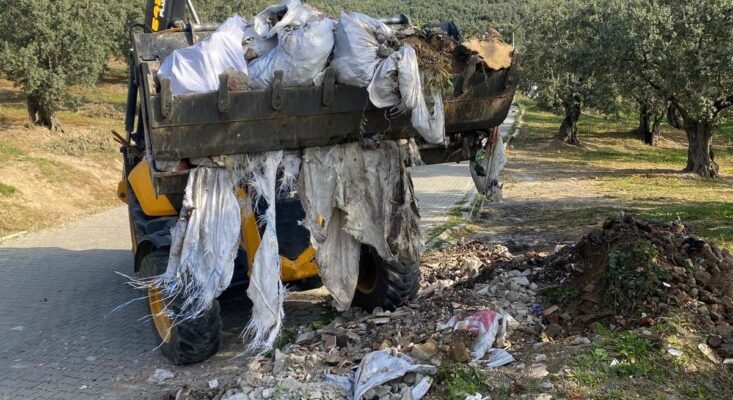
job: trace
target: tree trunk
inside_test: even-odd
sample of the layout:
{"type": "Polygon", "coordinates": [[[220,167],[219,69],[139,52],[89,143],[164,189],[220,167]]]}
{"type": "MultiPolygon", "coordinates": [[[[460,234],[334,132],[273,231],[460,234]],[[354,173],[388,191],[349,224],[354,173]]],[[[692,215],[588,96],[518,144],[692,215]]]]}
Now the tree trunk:
{"type": "Polygon", "coordinates": [[[27,100],[27,107],[29,118],[29,127],[38,126],[43,126],[54,132],[63,132],[63,128],[55,116],[53,106],[43,100],[42,96],[33,93],[28,95],[27,100]]]}
{"type": "Polygon", "coordinates": [[[698,121],[685,119],[684,126],[688,141],[688,158],[687,165],[684,172],[693,172],[704,177],[717,177],[719,172],[719,167],[715,161],[713,152],[711,147],[713,131],[714,126],[712,121],[698,121]]]}
{"type": "Polygon", "coordinates": [[[642,138],[645,144],[652,146],[656,146],[659,140],[660,124],[664,114],[658,111],[654,106],[654,105],[647,102],[640,102],[640,119],[638,131],[642,138]]]}
{"type": "Polygon", "coordinates": [[[682,130],[686,128],[684,128],[684,122],[682,117],[679,111],[671,104],[667,107],[667,120],[669,125],[676,129],[682,130]]]}
{"type": "Polygon", "coordinates": [[[569,144],[578,145],[579,143],[577,136],[577,121],[579,120],[581,113],[580,99],[576,97],[569,104],[565,106],[565,117],[558,133],[558,139],[569,144]]]}

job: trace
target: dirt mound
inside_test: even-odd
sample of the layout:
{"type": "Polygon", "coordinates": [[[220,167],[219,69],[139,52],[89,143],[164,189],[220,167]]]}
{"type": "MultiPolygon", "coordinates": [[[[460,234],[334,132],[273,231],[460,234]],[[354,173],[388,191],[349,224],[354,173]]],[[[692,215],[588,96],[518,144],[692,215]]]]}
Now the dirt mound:
{"type": "Polygon", "coordinates": [[[655,323],[655,319],[673,309],[689,311],[701,323],[708,325],[727,325],[733,318],[733,258],[727,250],[722,250],[690,234],[684,225],[641,220],[620,212],[616,217],[607,219],[602,227],[592,231],[573,246],[567,246],[546,259],[543,280],[549,285],[540,291],[548,303],[545,314],[551,322],[564,326],[568,331],[583,329],[595,321],[607,321],[624,327],[647,326],[655,323]]]}

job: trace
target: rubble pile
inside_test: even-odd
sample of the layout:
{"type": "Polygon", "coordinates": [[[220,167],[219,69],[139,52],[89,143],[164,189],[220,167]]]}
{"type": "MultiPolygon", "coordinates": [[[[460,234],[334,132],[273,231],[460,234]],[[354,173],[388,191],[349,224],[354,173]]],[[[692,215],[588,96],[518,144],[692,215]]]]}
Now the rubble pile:
{"type": "MultiPolygon", "coordinates": [[[[515,359],[510,354],[535,344],[542,330],[541,319],[536,313],[538,298],[537,285],[531,282],[539,271],[538,267],[513,256],[505,247],[476,242],[449,246],[443,251],[425,255],[421,269],[424,275],[423,285],[417,298],[410,303],[393,311],[376,309],[370,314],[354,307],[342,313],[325,325],[316,324],[302,327],[292,335],[292,340],[274,352],[274,356],[255,358],[248,366],[248,371],[239,379],[237,388],[231,389],[223,399],[243,399],[233,396],[244,393],[247,399],[271,398],[271,389],[277,389],[278,398],[350,398],[350,393],[327,377],[348,377],[370,356],[381,350],[407,357],[415,363],[438,367],[447,363],[464,363],[488,369],[493,365],[515,371],[517,367],[504,366],[515,359]],[[502,324],[496,332],[496,341],[481,359],[476,360],[472,351],[482,336],[465,330],[452,330],[452,322],[483,315],[498,315],[502,324]]],[[[436,378],[427,372],[404,372],[399,377],[370,388],[362,398],[385,400],[404,399],[408,390],[414,395],[416,386],[424,386],[436,378]]],[[[517,368],[524,370],[524,363],[517,368]]]]}
{"type": "Polygon", "coordinates": [[[602,227],[590,232],[576,244],[564,248],[547,258],[540,278],[549,285],[542,289],[543,296],[553,309],[544,309],[551,323],[559,325],[567,332],[584,329],[595,321],[603,321],[626,328],[652,325],[671,310],[685,312],[714,333],[721,332],[727,334],[723,340],[733,341],[730,324],[733,320],[733,257],[730,253],[692,235],[683,224],[641,220],[623,212],[606,220],[602,227]]]}

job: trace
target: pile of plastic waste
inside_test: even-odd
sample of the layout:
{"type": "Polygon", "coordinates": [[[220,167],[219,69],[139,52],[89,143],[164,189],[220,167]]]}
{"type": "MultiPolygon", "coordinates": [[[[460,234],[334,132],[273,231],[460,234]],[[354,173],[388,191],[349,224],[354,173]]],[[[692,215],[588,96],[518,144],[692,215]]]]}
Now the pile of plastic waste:
{"type": "MultiPolygon", "coordinates": [[[[408,159],[418,153],[411,144],[383,141],[375,148],[364,148],[357,143],[308,149],[301,153],[277,151],[263,153],[220,156],[215,159],[193,160],[179,221],[172,231],[171,253],[167,271],[162,275],[137,284],[160,286],[167,296],[184,295],[187,301],[182,310],[166,312],[178,320],[198,317],[227,288],[232,278],[237,248],[240,242],[241,204],[235,193],[242,186],[255,202],[263,198],[269,207],[258,219],[263,236],[252,265],[248,295],[253,303],[252,317],[243,334],[248,350],[256,353],[271,350],[281,328],[286,291],[280,279],[280,261],[277,240],[275,206],[277,193],[291,190],[296,182],[306,214],[304,224],[311,231],[324,284],[335,299],[335,305],[342,310],[350,306],[356,286],[361,243],[370,244],[386,260],[418,263],[421,245],[417,206],[413,193],[408,159]]],[[[322,84],[326,67],[333,66],[337,82],[366,88],[373,104],[394,114],[410,111],[413,128],[429,143],[442,143],[444,139],[443,103],[438,90],[431,92],[432,112],[426,102],[415,50],[397,40],[394,32],[382,22],[360,13],[341,13],[337,22],[300,0],[286,0],[262,11],[250,21],[235,15],[226,20],[213,34],[193,46],[172,52],[162,63],[158,73],[159,78],[170,78],[173,96],[218,91],[220,74],[233,76],[241,89],[262,90],[271,87],[277,71],[282,71],[282,86],[308,86],[322,84]]]]}

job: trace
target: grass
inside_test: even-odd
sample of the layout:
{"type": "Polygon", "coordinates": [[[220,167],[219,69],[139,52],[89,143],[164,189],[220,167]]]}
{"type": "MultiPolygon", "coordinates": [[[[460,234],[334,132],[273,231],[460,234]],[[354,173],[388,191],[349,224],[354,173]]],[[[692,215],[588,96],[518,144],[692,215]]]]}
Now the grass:
{"type": "Polygon", "coordinates": [[[450,400],[463,400],[468,395],[472,395],[478,393],[485,393],[486,385],[483,384],[482,372],[477,369],[464,364],[456,363],[447,363],[439,366],[437,376],[437,382],[442,385],[445,391],[443,398],[450,400]]]}
{"type": "Polygon", "coordinates": [[[5,196],[5,197],[13,195],[17,190],[16,188],[10,185],[5,184],[1,182],[0,183],[0,196],[5,196]]]}
{"type": "Polygon", "coordinates": [[[580,146],[567,145],[553,139],[563,118],[541,109],[530,99],[519,98],[523,113],[522,133],[513,140],[509,156],[510,163],[515,154],[531,160],[555,179],[583,179],[589,182],[578,186],[578,191],[593,190],[603,201],[566,208],[550,207],[537,212],[537,225],[550,229],[571,224],[588,226],[598,222],[619,209],[626,209],[646,218],[668,221],[681,221],[690,227],[693,233],[733,250],[733,120],[723,120],[716,130],[712,144],[721,173],[721,178],[707,179],[680,172],[686,164],[687,144],[684,132],[673,129],[665,124],[662,129],[660,145],[653,147],[643,144],[633,131],[638,124],[637,117],[633,115],[610,117],[587,112],[582,115],[578,123],[580,146]]]}
{"type": "Polygon", "coordinates": [[[646,336],[634,331],[612,332],[599,324],[595,328],[600,337],[595,340],[590,350],[576,355],[569,360],[570,372],[570,380],[580,388],[584,398],[609,399],[652,398],[666,399],[673,393],[681,394],[686,398],[706,399],[731,398],[731,377],[724,370],[708,361],[696,348],[697,344],[703,342],[705,338],[682,322],[683,318],[678,316],[674,319],[668,319],[656,326],[652,335],[646,336]],[[667,353],[668,346],[683,350],[683,355],[677,358],[667,353]]]}
{"type": "Polygon", "coordinates": [[[120,168],[118,146],[111,140],[110,129],[122,130],[126,93],[126,66],[121,63],[112,63],[104,78],[97,85],[72,87],[70,95],[76,99],[60,109],[57,115],[65,132],[51,132],[38,126],[29,130],[27,110],[23,93],[9,81],[0,78],[0,174],[2,181],[0,188],[0,237],[21,231],[33,231],[66,222],[120,204],[114,194],[115,183],[119,180],[120,168]]]}

